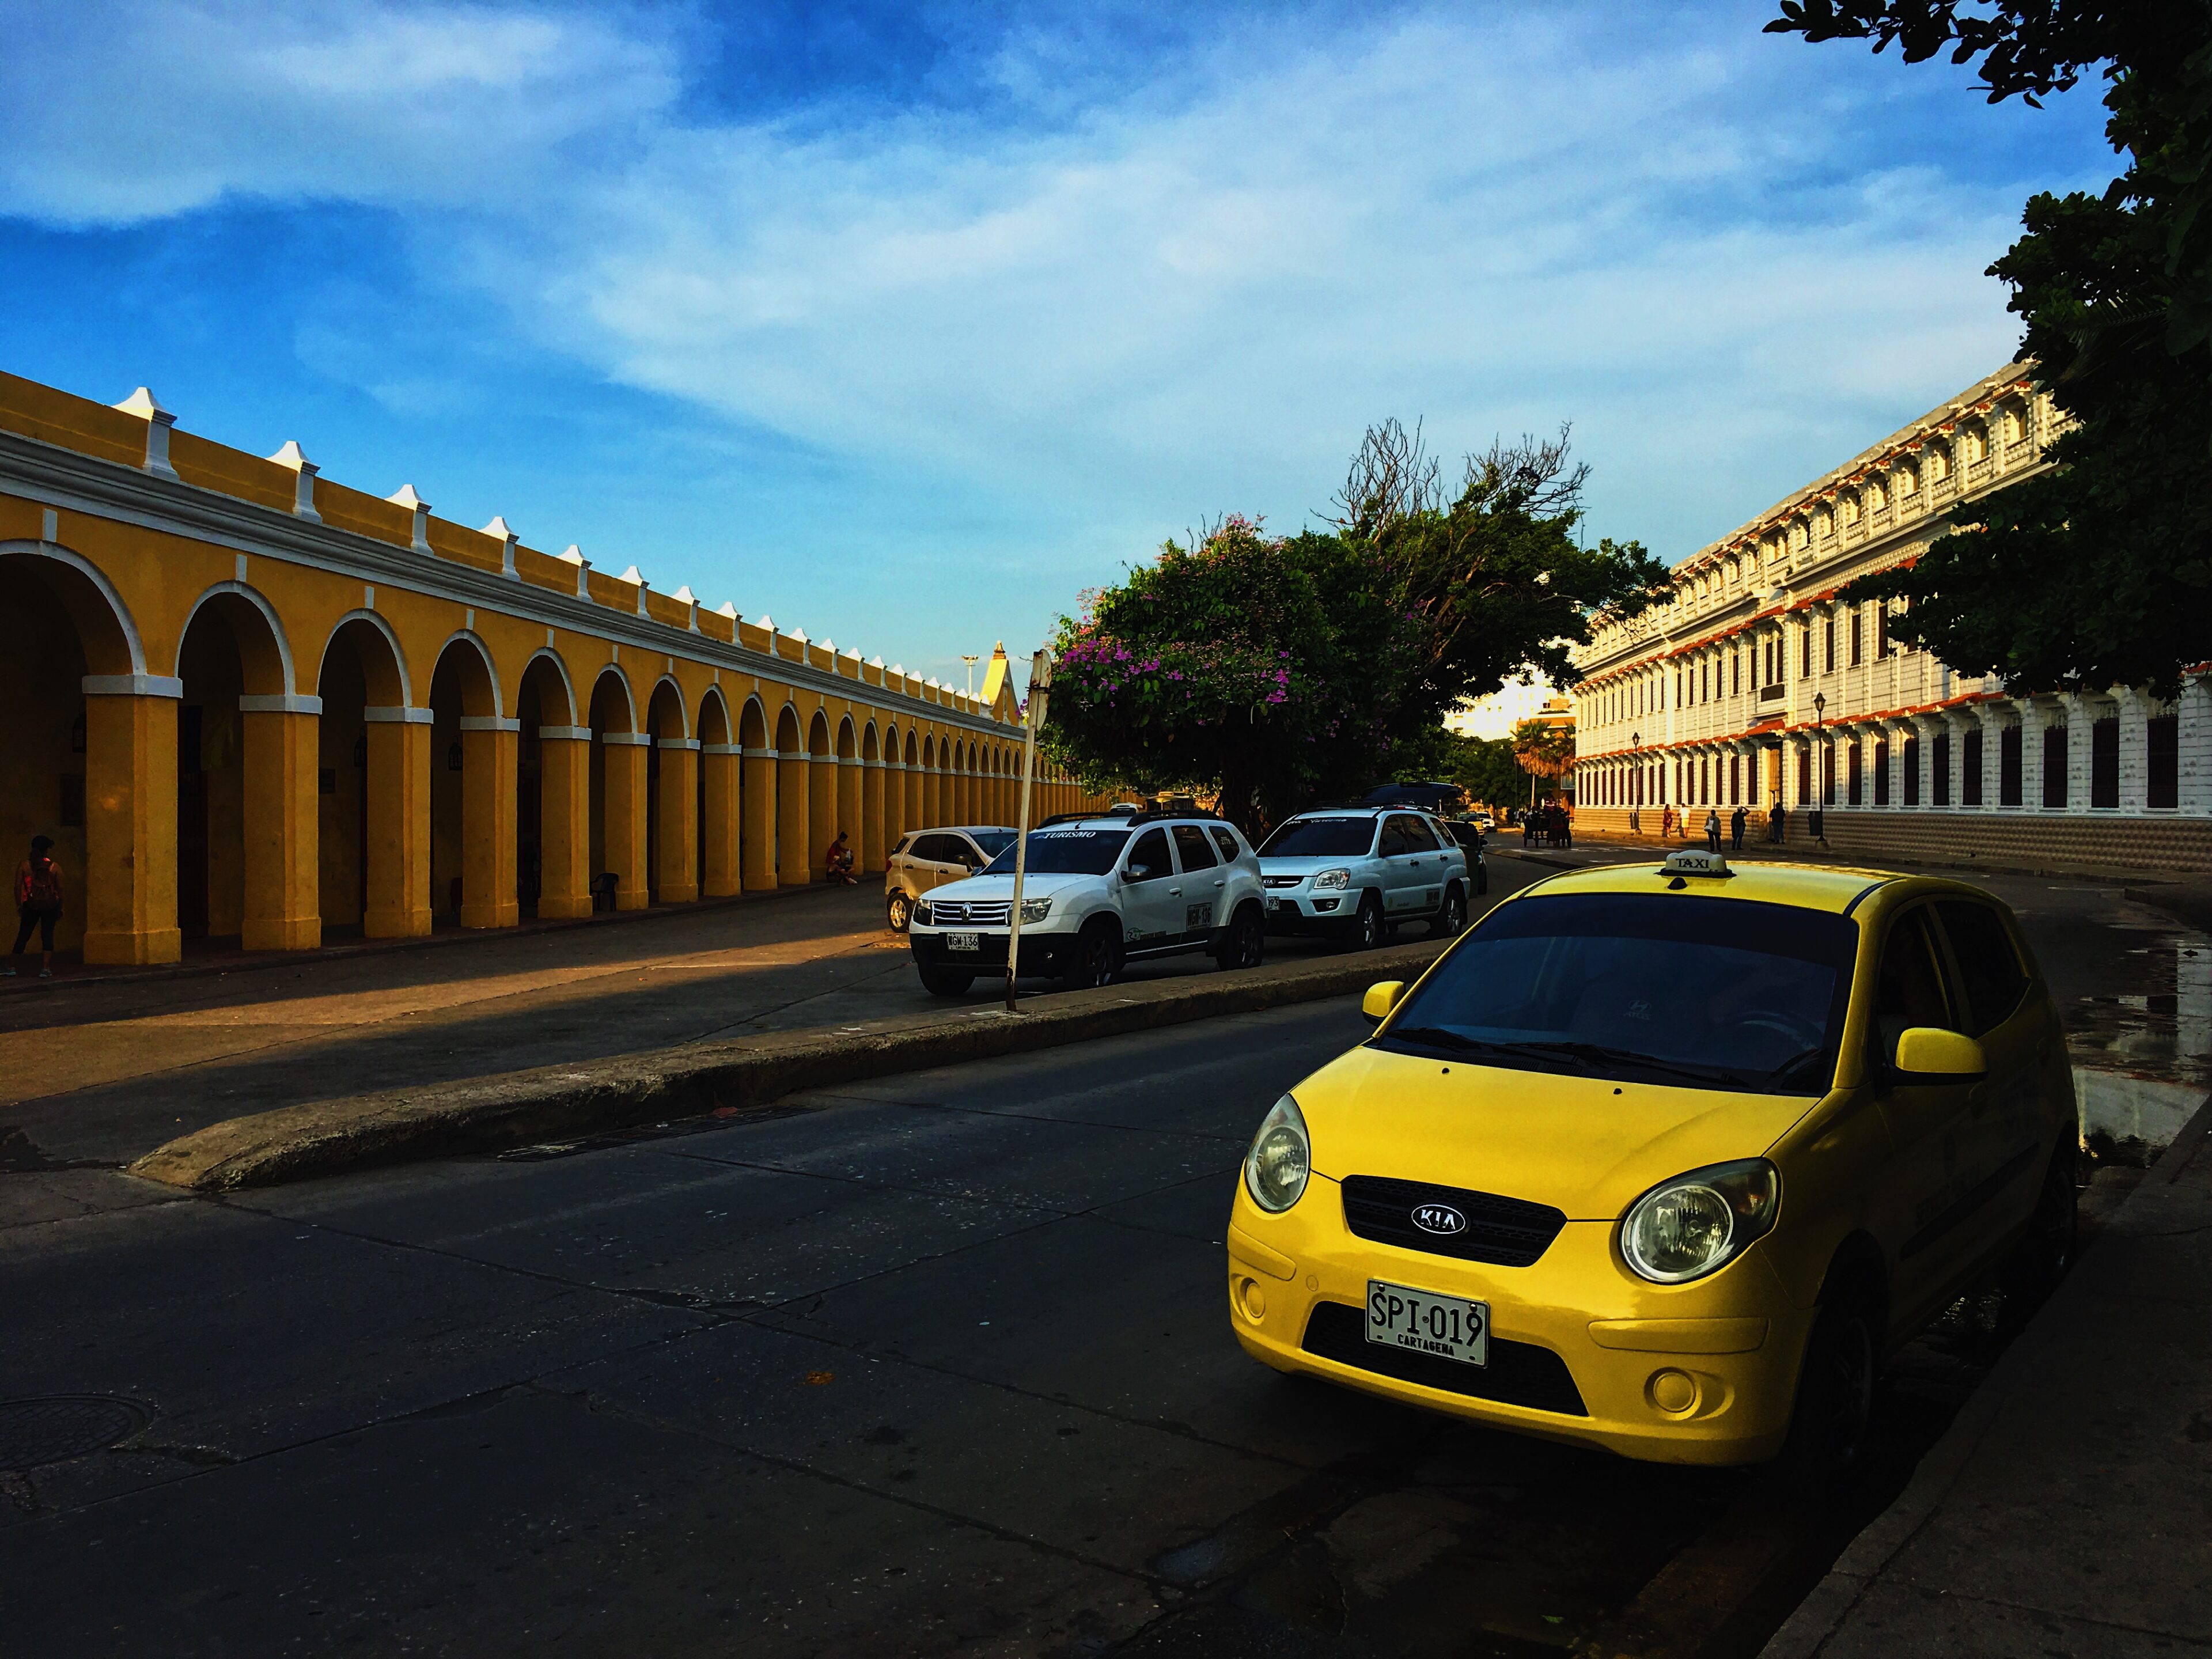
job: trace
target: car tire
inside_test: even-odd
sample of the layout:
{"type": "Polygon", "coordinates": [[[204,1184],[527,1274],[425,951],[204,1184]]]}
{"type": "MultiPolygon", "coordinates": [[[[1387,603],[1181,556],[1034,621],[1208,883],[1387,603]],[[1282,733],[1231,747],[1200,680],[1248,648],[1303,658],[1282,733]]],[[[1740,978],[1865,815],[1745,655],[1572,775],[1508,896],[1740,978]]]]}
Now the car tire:
{"type": "Polygon", "coordinates": [[[923,988],[931,994],[941,997],[955,997],[965,994],[972,985],[975,976],[970,973],[939,969],[922,968],[918,970],[923,988]]]}
{"type": "Polygon", "coordinates": [[[1118,929],[1110,922],[1094,922],[1083,928],[1060,981],[1061,989],[1069,991],[1101,988],[1111,983],[1121,967],[1118,929]]]}
{"type": "Polygon", "coordinates": [[[1455,937],[1465,929],[1468,921],[1466,901],[1459,886],[1455,884],[1448,887],[1443,908],[1431,924],[1431,936],[1448,939],[1455,937]]]}
{"type": "Polygon", "coordinates": [[[1380,947],[1389,934],[1379,902],[1371,891],[1363,895],[1354,918],[1346,927],[1345,948],[1358,951],[1369,951],[1380,947]]]}
{"type": "Polygon", "coordinates": [[[1223,970],[1259,967],[1263,960],[1265,945],[1265,922],[1256,907],[1248,902],[1238,909],[1224,930],[1221,942],[1213,953],[1217,966],[1223,970]]]}
{"type": "Polygon", "coordinates": [[[2078,1237],[2078,1192],[2075,1182],[2075,1158],[2070,1147],[2061,1147],[2053,1153],[2028,1226],[2004,1267],[2000,1280],[2004,1299],[2001,1317],[2008,1329],[2016,1331],[2056,1287],[2072,1263],[2078,1237]]]}
{"type": "Polygon", "coordinates": [[[891,931],[902,933],[907,932],[910,924],[913,904],[911,897],[901,889],[890,894],[887,902],[887,922],[891,931]]]}
{"type": "Polygon", "coordinates": [[[1801,1364],[1796,1404],[1780,1462],[1790,1484],[1814,1492],[1828,1489],[1847,1480],[1863,1463],[1869,1437],[1881,1356],[1877,1299],[1848,1285],[1823,1304],[1801,1364]]]}

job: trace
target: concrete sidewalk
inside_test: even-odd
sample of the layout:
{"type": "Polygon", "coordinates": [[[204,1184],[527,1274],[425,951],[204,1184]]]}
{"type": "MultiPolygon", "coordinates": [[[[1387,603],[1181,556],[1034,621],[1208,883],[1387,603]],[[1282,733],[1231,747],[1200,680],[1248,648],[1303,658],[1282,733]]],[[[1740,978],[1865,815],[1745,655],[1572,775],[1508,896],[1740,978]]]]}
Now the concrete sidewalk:
{"type": "Polygon", "coordinates": [[[1898,1502],[1858,1537],[1764,1650],[1764,1659],[1956,1659],[2212,1654],[2212,1101],[2209,1100],[2115,1214],[2094,1247],[1963,1408],[1898,1502]]]}

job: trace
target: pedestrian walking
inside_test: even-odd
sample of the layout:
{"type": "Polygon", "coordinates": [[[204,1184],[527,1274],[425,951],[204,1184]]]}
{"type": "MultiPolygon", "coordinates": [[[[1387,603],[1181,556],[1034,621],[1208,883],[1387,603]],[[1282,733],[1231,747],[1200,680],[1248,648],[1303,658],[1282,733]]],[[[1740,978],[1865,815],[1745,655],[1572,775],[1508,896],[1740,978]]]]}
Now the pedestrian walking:
{"type": "Polygon", "coordinates": [[[1743,847],[1747,819],[1747,811],[1740,804],[1730,815],[1730,851],[1741,853],[1743,847]]]}
{"type": "Polygon", "coordinates": [[[1672,837],[1674,825],[1674,814],[1671,804],[1662,806],[1661,826],[1661,837],[1662,842],[1672,837]]]}
{"type": "Polygon", "coordinates": [[[1768,813],[1767,838],[1771,843],[1779,845],[1786,842],[1786,810],[1784,805],[1778,799],[1768,813]]]}
{"type": "Polygon", "coordinates": [[[1710,807],[1705,821],[1704,829],[1708,851],[1717,856],[1721,851],[1722,824],[1717,809],[1710,807]]]}
{"type": "Polygon", "coordinates": [[[13,958],[21,955],[34,927],[40,933],[41,954],[40,978],[52,978],[55,929],[63,912],[64,900],[61,872],[51,855],[52,838],[38,835],[30,842],[30,856],[18,867],[14,892],[19,913],[19,928],[3,976],[15,976],[18,971],[13,958]]]}

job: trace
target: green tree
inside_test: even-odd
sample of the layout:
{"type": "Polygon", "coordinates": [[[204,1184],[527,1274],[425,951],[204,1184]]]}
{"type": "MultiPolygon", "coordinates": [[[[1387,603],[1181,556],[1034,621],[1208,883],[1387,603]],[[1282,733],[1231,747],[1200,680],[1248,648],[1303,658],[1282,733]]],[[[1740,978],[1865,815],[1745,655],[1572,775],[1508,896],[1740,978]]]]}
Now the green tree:
{"type": "Polygon", "coordinates": [[[1444,711],[1530,671],[1572,684],[1571,645],[1587,638],[1587,617],[1601,607],[1633,613],[1668,586],[1667,572],[1638,545],[1577,542],[1584,469],[1570,463],[1565,440],[1499,446],[1468,461],[1461,488],[1448,495],[1419,439],[1392,422],[1370,430],[1353,463],[1331,526],[1287,538],[1269,538],[1255,520],[1229,517],[1187,546],[1173,542],[1121,584],[1087,595],[1083,615],[1061,619],[1047,744],[1054,757],[1094,786],[1216,793],[1224,813],[1248,824],[1279,817],[1313,798],[1352,794],[1392,774],[1398,757],[1439,726],[1444,711]]]}
{"type": "Polygon", "coordinates": [[[1577,752],[1573,732],[1531,719],[1516,724],[1509,740],[1516,761],[1521,770],[1539,782],[1538,794],[1554,793],[1559,781],[1571,767],[1577,752]]]}
{"type": "Polygon", "coordinates": [[[1909,63],[1948,51],[1954,62],[1974,64],[1990,102],[2017,95],[2032,104],[2096,70],[2105,81],[2108,138],[2126,165],[2102,194],[2035,195],[2024,210],[2025,234],[1990,270],[2013,288],[2010,307],[2026,321],[2022,349],[2057,406],[2078,422],[2052,447],[2053,469],[1964,508],[1911,570],[1893,569],[1850,585],[1844,598],[1905,597],[1912,607],[1893,630],[1969,673],[1995,673],[2027,688],[2146,684],[2171,695],[2183,673],[2212,650],[2212,6],[2204,0],[2001,0],[1962,15],[1956,0],[1784,0],[1769,31],[1898,46],[1909,63]]]}

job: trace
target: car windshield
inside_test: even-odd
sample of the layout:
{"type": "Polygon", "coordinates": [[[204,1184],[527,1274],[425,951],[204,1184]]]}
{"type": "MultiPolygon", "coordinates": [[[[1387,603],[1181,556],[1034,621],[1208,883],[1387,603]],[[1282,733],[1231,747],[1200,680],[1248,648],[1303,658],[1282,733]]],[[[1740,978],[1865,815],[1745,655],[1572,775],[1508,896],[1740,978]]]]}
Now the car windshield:
{"type": "Polygon", "coordinates": [[[1012,846],[1017,834],[1012,830],[972,830],[967,832],[978,845],[987,859],[994,858],[1012,846]]]}
{"type": "Polygon", "coordinates": [[[1260,857],[1320,857],[1365,855],[1372,842],[1376,820],[1370,816],[1294,818],[1276,828],[1259,850],[1260,857]]]}
{"type": "MultiPolygon", "coordinates": [[[[1032,831],[1030,835],[1025,871],[1030,874],[1073,874],[1102,875],[1113,869],[1131,833],[1127,830],[1069,827],[1032,831]]],[[[1005,847],[981,874],[1012,875],[1016,863],[1011,834],[1005,847]]]]}
{"type": "Polygon", "coordinates": [[[1857,925],[1844,916],[1757,902],[1671,893],[1561,895],[1519,900],[1492,910],[1408,997],[1375,1044],[1388,1049],[1510,1068],[1565,1072],[1614,1079],[1806,1095],[1824,1093],[1834,1070],[1856,945],[1857,925]]]}

